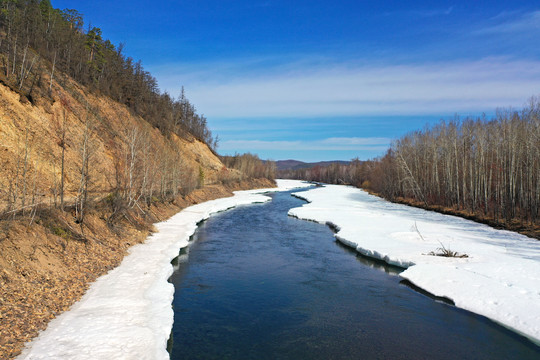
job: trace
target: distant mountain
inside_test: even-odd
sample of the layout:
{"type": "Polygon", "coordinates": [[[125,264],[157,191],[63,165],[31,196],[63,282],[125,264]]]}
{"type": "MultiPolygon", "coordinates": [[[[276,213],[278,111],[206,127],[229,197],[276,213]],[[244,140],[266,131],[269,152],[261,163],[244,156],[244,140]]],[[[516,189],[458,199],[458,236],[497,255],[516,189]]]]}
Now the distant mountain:
{"type": "Polygon", "coordinates": [[[296,168],[298,166],[302,167],[302,165],[306,165],[307,163],[300,161],[289,159],[291,160],[280,160],[276,161],[276,167],[278,171],[281,170],[287,170],[296,168]]]}
{"type": "Polygon", "coordinates": [[[278,171],[283,170],[295,170],[307,168],[312,168],[316,166],[326,167],[334,163],[338,163],[344,165],[350,164],[350,161],[334,160],[336,161],[324,161],[308,163],[296,160],[288,159],[290,160],[280,160],[276,161],[276,166],[278,171]]]}

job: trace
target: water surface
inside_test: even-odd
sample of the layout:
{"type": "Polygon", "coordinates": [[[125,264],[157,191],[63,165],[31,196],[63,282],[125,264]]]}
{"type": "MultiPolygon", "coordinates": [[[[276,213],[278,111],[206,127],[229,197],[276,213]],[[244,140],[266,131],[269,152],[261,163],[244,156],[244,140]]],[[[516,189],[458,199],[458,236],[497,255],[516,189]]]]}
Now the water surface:
{"type": "Polygon", "coordinates": [[[401,270],[362,257],[334,241],[331,230],[325,226],[288,217],[287,211],[304,203],[286,192],[272,194],[273,202],[240,207],[214,216],[200,226],[188,248],[182,250],[175,272],[170,280],[176,287],[174,302],[175,319],[171,339],[171,359],[475,359],[540,359],[540,347],[483,317],[472,314],[421,294],[403,284],[397,275],[401,270]]]}

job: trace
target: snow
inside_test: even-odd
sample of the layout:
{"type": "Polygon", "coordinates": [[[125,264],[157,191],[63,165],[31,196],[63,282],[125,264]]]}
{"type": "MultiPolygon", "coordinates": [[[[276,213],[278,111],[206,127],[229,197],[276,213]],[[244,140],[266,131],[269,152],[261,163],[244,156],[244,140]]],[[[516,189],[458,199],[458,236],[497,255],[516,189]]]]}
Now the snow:
{"type": "Polygon", "coordinates": [[[309,186],[304,182],[290,180],[279,180],[277,188],[242,191],[235,192],[233,197],[214,200],[186,208],[166,221],[156,224],[157,232],[148,237],[143,244],[133,246],[119,267],[109,272],[95,281],[80,301],[73,305],[71,309],[50,322],[49,327],[28,345],[18,359],[168,359],[169,355],[166,349],[167,343],[173,323],[173,311],[171,306],[175,287],[167,281],[173,271],[171,260],[178,256],[180,249],[187,246],[190,237],[195,231],[199,222],[207,218],[212,214],[241,205],[269,201],[269,197],[262,195],[266,192],[282,191],[309,186]]]}
{"type": "Polygon", "coordinates": [[[343,186],[328,185],[293,195],[310,202],[299,208],[290,209],[289,215],[302,219],[330,224],[338,229],[335,235],[337,240],[355,249],[360,253],[407,269],[399,275],[434,295],[451,299],[456,306],[487,317],[523,335],[540,345],[540,241],[512,232],[494,229],[488,226],[459,218],[388,202],[355,188],[343,186]],[[427,255],[442,247],[463,254],[467,254],[469,258],[449,258],[427,255]]]}
{"type": "MultiPolygon", "coordinates": [[[[337,229],[336,238],[361,253],[407,269],[399,275],[436,296],[449,298],[459,307],[485,316],[527,337],[540,344],[540,242],[512,232],[493,229],[485,225],[458,218],[387,202],[355,188],[329,185],[295,194],[309,203],[289,211],[289,215],[326,224],[331,224],[337,229]],[[444,258],[426,254],[439,248],[441,244],[447,249],[467,254],[469,258],[444,258]]],[[[52,321],[46,330],[29,344],[18,359],[169,359],[166,346],[173,323],[172,303],[174,288],[167,280],[173,272],[171,261],[188,242],[198,223],[213,214],[237,206],[270,200],[263,193],[271,191],[282,191],[308,186],[300,181],[278,179],[278,188],[235,192],[233,197],[211,201],[189,207],[164,222],[155,225],[159,232],[153,234],[142,244],[133,246],[121,265],[93,283],[83,298],[68,311],[52,321]]]]}

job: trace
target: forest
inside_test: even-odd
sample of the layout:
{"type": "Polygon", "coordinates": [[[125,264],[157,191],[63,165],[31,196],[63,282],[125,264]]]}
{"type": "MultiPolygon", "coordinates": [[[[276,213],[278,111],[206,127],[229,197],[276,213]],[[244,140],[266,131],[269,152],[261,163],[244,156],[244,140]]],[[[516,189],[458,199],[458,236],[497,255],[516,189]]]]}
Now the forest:
{"type": "Polygon", "coordinates": [[[228,157],[225,166],[216,153],[218,141],[208,129],[206,118],[198,113],[183,91],[175,98],[159,90],[156,79],[137,62],[124,54],[122,45],[114,46],[97,27],[85,27],[82,14],[72,9],[54,10],[49,0],[0,0],[0,270],[0,359],[12,358],[19,354],[25,343],[44,329],[50,320],[67,309],[84,294],[90,283],[119,264],[130,247],[143,241],[156,229],[153,224],[164,220],[188,206],[220,197],[231,196],[233,190],[273,186],[274,165],[250,154],[228,157]],[[255,175],[272,179],[253,179],[255,175]]]}
{"type": "Polygon", "coordinates": [[[522,110],[498,109],[494,118],[480,117],[454,118],[407,134],[394,141],[384,156],[368,161],[353,160],[350,165],[331,164],[331,166],[280,172],[279,176],[336,184],[350,184],[376,193],[390,200],[412,203],[419,206],[447,211],[508,228],[519,229],[525,228],[533,229],[533,235],[538,236],[540,201],[540,100],[533,97],[522,110]]]}
{"type": "Polygon", "coordinates": [[[275,179],[276,173],[276,165],[274,161],[262,161],[257,155],[249,153],[243,154],[236,154],[233,156],[220,156],[220,159],[224,165],[228,168],[239,170],[242,175],[250,178],[264,178],[270,180],[275,179]]]}
{"type": "Polygon", "coordinates": [[[7,139],[0,146],[6,154],[0,161],[3,176],[0,180],[0,216],[5,219],[19,214],[34,216],[41,205],[73,209],[78,223],[83,224],[88,206],[96,199],[105,200],[111,209],[110,222],[132,210],[144,214],[153,202],[172,200],[206,184],[238,182],[260,176],[272,180],[274,176],[274,166],[250,154],[225,157],[225,168],[218,160],[216,150],[219,141],[208,128],[206,118],[198,113],[182,91],[176,99],[159,90],[156,79],[137,62],[123,54],[123,45],[116,46],[104,38],[99,27],[84,27],[83,15],[74,9],[54,10],[49,0],[0,0],[0,82],[19,95],[21,103],[31,104],[35,117],[15,109],[8,100],[1,104],[8,117],[4,118],[7,139]],[[213,154],[198,146],[193,138],[207,144],[213,154]]]}
{"type": "MultiPolygon", "coordinates": [[[[522,110],[500,109],[493,118],[455,118],[405,135],[394,141],[385,156],[369,161],[353,160],[350,165],[333,164],[327,167],[281,172],[279,176],[334,183],[352,184],[373,191],[390,200],[407,199],[427,207],[436,206],[491,219],[497,223],[516,223],[538,226],[540,202],[540,107],[538,99],[532,99],[522,110]]],[[[206,118],[198,113],[183,92],[176,98],[159,90],[156,79],[142,67],[141,62],[124,55],[122,44],[116,46],[103,37],[101,29],[84,25],[83,15],[72,9],[54,9],[49,0],[0,0],[0,81],[29,102],[34,103],[47,99],[54,103],[54,82],[69,90],[68,79],[72,78],[95,94],[104,95],[124,105],[170,140],[171,133],[181,138],[189,134],[216,150],[218,140],[208,128],[206,118]]],[[[175,195],[179,187],[192,188],[204,182],[205,174],[195,169],[184,171],[180,154],[171,146],[159,147],[143,126],[127,129],[116,137],[116,193],[133,205],[133,199],[152,199],[156,193],[165,198],[168,193],[175,195]],[[157,151],[165,155],[158,159],[150,156],[157,151]]],[[[67,128],[70,114],[87,120],[80,142],[84,145],[79,155],[81,178],[78,194],[87,194],[88,165],[93,144],[91,134],[96,132],[99,115],[88,103],[85,109],[77,109],[64,97],[61,113],[56,115],[60,148],[56,166],[63,172],[67,128]]],[[[265,162],[250,154],[220,158],[226,166],[257,177],[273,178],[276,165],[265,162]]],[[[27,167],[28,149],[21,149],[18,155],[17,171],[8,190],[7,211],[28,205],[23,191],[18,189],[27,167]]],[[[63,196],[63,173],[52,191],[54,198],[63,196]]],[[[228,181],[235,176],[222,171],[222,181],[228,181]]]]}
{"type": "Polygon", "coordinates": [[[190,103],[183,91],[177,99],[165,92],[160,91],[156,80],[149,72],[145,71],[141,63],[123,54],[123,44],[116,46],[103,37],[101,29],[96,27],[85,28],[82,14],[73,9],[54,9],[49,0],[0,0],[0,52],[2,56],[0,81],[11,87],[32,102],[41,86],[52,90],[53,80],[61,81],[57,73],[62,72],[89,89],[128,106],[134,113],[142,117],[165,134],[173,132],[179,135],[186,131],[207,144],[215,151],[218,141],[207,127],[207,119],[202,115],[198,114],[194,105],[190,103]],[[41,84],[48,78],[50,84],[41,84]]]}

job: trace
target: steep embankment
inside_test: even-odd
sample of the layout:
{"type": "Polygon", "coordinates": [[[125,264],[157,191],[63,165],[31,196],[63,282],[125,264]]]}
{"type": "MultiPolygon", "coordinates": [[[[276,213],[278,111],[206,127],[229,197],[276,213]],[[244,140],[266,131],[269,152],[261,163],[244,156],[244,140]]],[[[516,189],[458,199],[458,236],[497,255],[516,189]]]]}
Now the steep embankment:
{"type": "MultiPolygon", "coordinates": [[[[29,226],[26,218],[7,223],[3,220],[0,238],[0,359],[11,358],[19,353],[25,342],[36,336],[40,330],[44,330],[49,321],[67,309],[83,295],[91,282],[119,264],[127,252],[128,248],[143,241],[152,230],[150,226],[151,220],[138,219],[138,223],[134,225],[125,220],[111,228],[99,211],[92,212],[88,218],[87,241],[74,240],[64,229],[72,222],[72,216],[52,210],[51,218],[43,215],[40,220],[29,226]]],[[[213,199],[232,195],[231,190],[273,186],[270,182],[263,180],[235,183],[235,186],[210,185],[193,191],[187,196],[177,198],[173,203],[153,205],[151,209],[152,219],[165,220],[186,206],[213,199]]]]}
{"type": "Polygon", "coordinates": [[[31,102],[4,85],[0,85],[0,357],[9,359],[19,353],[24,343],[46,327],[48,321],[67,309],[81,296],[93,280],[118,265],[130,246],[143,241],[152,229],[152,222],[163,220],[185,207],[202,201],[230,195],[233,189],[273,186],[269,181],[233,182],[241,176],[237,171],[225,169],[222,163],[208,147],[188,134],[164,134],[141,118],[133,115],[128,108],[107,98],[91,94],[84,88],[67,78],[62,78],[62,86],[55,82],[51,93],[42,97],[34,96],[31,102]],[[64,193],[64,210],[60,209],[62,189],[64,193]],[[220,179],[225,177],[230,185],[221,186],[220,179]]]}
{"type": "Polygon", "coordinates": [[[107,192],[123,180],[126,164],[132,156],[141,157],[145,154],[154,171],[163,172],[163,177],[170,176],[163,169],[169,167],[174,161],[182,170],[183,187],[196,185],[198,167],[202,167],[209,183],[215,182],[222,164],[206,145],[195,139],[188,133],[184,133],[182,138],[172,132],[166,136],[139,117],[132,114],[128,108],[107,98],[91,94],[84,88],[68,79],[64,79],[65,87],[55,84],[53,97],[34,98],[34,104],[21,100],[20,95],[0,84],[0,168],[2,172],[0,202],[5,203],[9,194],[18,191],[20,202],[25,186],[26,204],[30,203],[30,196],[36,196],[41,201],[49,200],[55,193],[59,193],[61,170],[62,150],[64,150],[66,196],[74,196],[79,188],[83,162],[85,134],[87,136],[86,151],[89,158],[90,189],[92,193],[107,192]]]}

